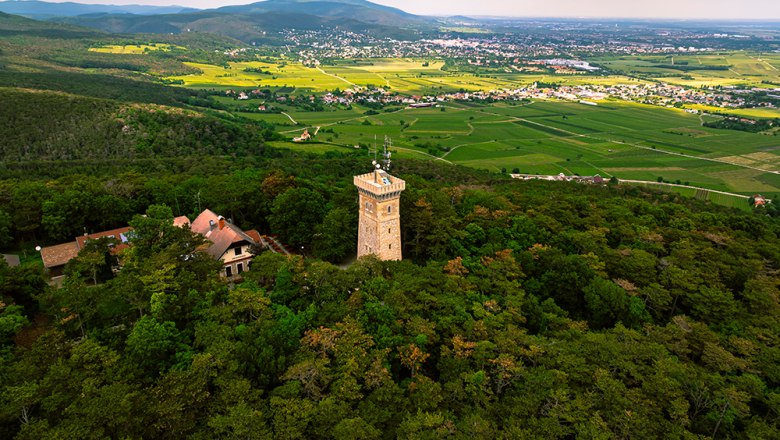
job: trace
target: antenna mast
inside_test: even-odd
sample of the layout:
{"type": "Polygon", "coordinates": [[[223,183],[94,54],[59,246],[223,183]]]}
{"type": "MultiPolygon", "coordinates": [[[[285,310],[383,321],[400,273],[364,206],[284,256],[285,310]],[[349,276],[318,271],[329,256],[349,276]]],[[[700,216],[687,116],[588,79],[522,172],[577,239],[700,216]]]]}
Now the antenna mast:
{"type": "Polygon", "coordinates": [[[392,142],[390,137],[386,136],[385,135],[385,139],[383,148],[383,152],[382,169],[385,171],[389,172],[391,165],[391,153],[389,150],[392,146],[392,142]]]}

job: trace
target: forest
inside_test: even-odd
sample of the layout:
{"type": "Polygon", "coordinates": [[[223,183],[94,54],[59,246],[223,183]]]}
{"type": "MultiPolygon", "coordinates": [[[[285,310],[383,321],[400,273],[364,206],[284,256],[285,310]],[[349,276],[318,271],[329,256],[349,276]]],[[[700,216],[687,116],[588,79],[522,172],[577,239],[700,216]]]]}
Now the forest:
{"type": "Polygon", "coordinates": [[[0,15],[0,186],[0,251],[23,254],[22,266],[10,267],[0,258],[0,439],[196,438],[363,439],[668,439],[776,438],[780,423],[780,234],[775,203],[750,214],[640,187],[512,180],[504,175],[430,161],[397,160],[392,172],[408,182],[400,203],[404,261],[384,262],[368,258],[344,265],[356,248],[357,196],[351,176],[368,171],[368,159],[360,152],[313,154],[272,149],[264,143],[275,136],[271,125],[235,117],[213,105],[208,92],[167,86],[153,76],[188,70],[182,61],[225,62],[230,40],[198,33],[157,37],[160,42],[188,47],[187,54],[158,52],[138,58],[88,52],[91,47],[140,43],[137,39],[0,15]],[[207,207],[245,228],[276,234],[299,253],[290,257],[259,251],[243,278],[230,284],[218,276],[219,264],[202,252],[203,238],[171,224],[175,215],[194,217],[207,207]],[[75,236],[129,225],[136,230],[132,246],[115,255],[104,241],[90,242],[68,266],[62,287],[49,286],[33,248],[74,240],[75,236]]]}
{"type": "Polygon", "coordinates": [[[133,246],[121,254],[123,269],[115,275],[109,270],[113,256],[102,246],[87,247],[67,268],[68,278],[61,290],[47,287],[36,268],[0,268],[3,295],[0,316],[0,438],[333,438],[338,439],[509,438],[771,438],[777,433],[780,413],[779,228],[775,219],[710,206],[698,201],[639,188],[514,181],[471,169],[402,160],[394,172],[408,182],[401,205],[404,262],[363,259],[345,269],[332,265],[353,251],[357,217],[351,176],[362,168],[354,158],[275,158],[241,170],[213,168],[211,175],[132,173],[2,183],[0,196],[12,237],[51,242],[72,239],[82,224],[94,231],[128,222],[139,232],[133,246]],[[243,226],[276,231],[287,243],[303,246],[305,257],[260,253],[240,284],[229,286],[219,279],[215,263],[197,251],[202,239],[170,224],[173,215],[197,213],[202,206],[221,212],[243,226]]]}
{"type": "Polygon", "coordinates": [[[262,142],[274,138],[273,127],[262,121],[247,121],[220,113],[210,114],[152,104],[123,104],[112,100],[91,98],[58,92],[32,91],[0,88],[0,98],[6,105],[0,106],[0,119],[9,122],[0,129],[0,152],[6,162],[25,162],[39,160],[71,160],[86,159],[95,160],[119,158],[126,159],[167,156],[182,156],[267,155],[262,142]]]}

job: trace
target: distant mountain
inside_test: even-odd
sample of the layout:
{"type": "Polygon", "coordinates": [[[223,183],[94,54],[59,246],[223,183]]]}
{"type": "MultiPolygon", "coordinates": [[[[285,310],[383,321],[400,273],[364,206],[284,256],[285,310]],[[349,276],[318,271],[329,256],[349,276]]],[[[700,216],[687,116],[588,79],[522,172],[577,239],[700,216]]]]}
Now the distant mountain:
{"type": "Polygon", "coordinates": [[[63,23],[55,23],[47,21],[40,21],[17,15],[0,12],[0,35],[5,35],[17,33],[50,37],[55,38],[80,38],[101,35],[102,33],[97,30],[63,23]]]}
{"type": "Polygon", "coordinates": [[[246,42],[267,42],[281,30],[291,28],[309,30],[336,28],[358,32],[371,32],[377,35],[401,38],[410,37],[419,29],[423,29],[434,23],[431,19],[407,13],[398,9],[379,5],[363,0],[269,0],[248,5],[232,6],[209,10],[185,13],[153,15],[121,14],[99,14],[59,17],[56,21],[96,28],[115,33],[166,33],[205,32],[227,36],[246,42]]]}
{"type": "Polygon", "coordinates": [[[70,17],[91,14],[127,14],[148,15],[185,13],[197,11],[197,9],[179,6],[122,5],[83,4],[70,2],[60,3],[52,3],[34,0],[12,0],[0,2],[0,12],[24,16],[29,18],[42,19],[47,19],[55,17],[70,17]]]}
{"type": "Polygon", "coordinates": [[[397,26],[404,26],[429,22],[428,18],[411,14],[396,8],[380,5],[364,0],[267,0],[247,5],[228,6],[217,9],[216,11],[234,14],[253,14],[275,12],[312,15],[322,17],[351,19],[366,23],[397,26]]]}

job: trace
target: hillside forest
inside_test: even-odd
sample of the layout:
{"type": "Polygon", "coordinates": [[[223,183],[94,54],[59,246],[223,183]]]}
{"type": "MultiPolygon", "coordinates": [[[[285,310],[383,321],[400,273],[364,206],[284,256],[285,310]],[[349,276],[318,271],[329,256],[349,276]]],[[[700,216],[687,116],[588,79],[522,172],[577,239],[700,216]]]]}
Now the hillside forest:
{"type": "Polygon", "coordinates": [[[34,268],[2,268],[0,432],[4,438],[193,437],[385,439],[389,438],[770,438],[777,432],[780,349],[778,345],[778,224],[769,218],[742,214],[647,190],[539,182],[516,183],[466,169],[402,161],[396,172],[409,183],[401,202],[405,261],[392,263],[363,258],[345,270],[323,260],[338,261],[355,243],[356,218],[350,176],[356,171],[354,159],[295,160],[275,159],[264,166],[209,175],[70,177],[3,187],[4,200],[28,201],[24,235],[67,239],[83,221],[97,230],[130,215],[139,237],[121,256],[125,267],[115,276],[106,247],[86,248],[67,268],[69,276],[61,289],[49,288],[34,268]],[[173,213],[196,213],[198,207],[175,196],[189,187],[204,187],[200,201],[248,226],[275,228],[286,241],[303,246],[307,257],[260,253],[242,283],[230,287],[219,279],[215,262],[195,251],[202,239],[172,225],[173,213]],[[74,200],[104,200],[104,205],[77,206],[74,200]]]}
{"type": "Polygon", "coordinates": [[[22,255],[22,265],[11,268],[0,258],[0,438],[21,440],[133,438],[350,439],[772,439],[780,432],[780,231],[775,204],[749,213],[643,187],[512,180],[508,176],[434,161],[396,160],[392,173],[408,182],[400,202],[404,261],[384,262],[368,257],[349,263],[357,245],[357,194],[351,176],[369,171],[370,159],[361,151],[315,153],[273,149],[274,126],[242,118],[208,104],[207,92],[166,86],[155,75],[186,71],[185,61],[223,62],[231,40],[199,34],[157,37],[161,43],[189,47],[188,54],[159,51],[135,58],[87,52],[90,47],[127,43],[127,37],[0,14],[0,251],[22,255]],[[297,252],[290,257],[258,250],[249,271],[233,283],[219,277],[219,264],[202,251],[203,238],[173,224],[174,215],[192,218],[208,207],[241,227],[275,234],[297,252]],[[91,241],[68,266],[62,286],[50,286],[34,249],[129,224],[135,229],[133,244],[116,255],[106,241],[91,241]]]}

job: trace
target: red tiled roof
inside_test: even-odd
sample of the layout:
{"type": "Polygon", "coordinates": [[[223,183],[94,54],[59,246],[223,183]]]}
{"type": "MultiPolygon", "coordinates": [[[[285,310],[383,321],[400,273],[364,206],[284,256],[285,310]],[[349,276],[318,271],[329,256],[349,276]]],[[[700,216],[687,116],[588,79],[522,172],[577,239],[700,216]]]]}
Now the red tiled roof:
{"type": "Polygon", "coordinates": [[[195,220],[190,226],[192,231],[202,235],[213,244],[207,249],[207,253],[216,259],[221,258],[224,253],[234,244],[242,242],[247,242],[256,244],[258,240],[255,240],[239,228],[231,223],[225,221],[224,226],[221,230],[219,226],[220,221],[219,216],[211,210],[205,209],[195,220]]]}
{"type": "Polygon", "coordinates": [[[126,242],[120,237],[133,229],[129,227],[118,228],[113,230],[100,232],[92,234],[84,235],[76,237],[77,246],[79,250],[83,249],[86,242],[90,240],[94,240],[107,237],[111,237],[116,239],[120,243],[126,242]]]}
{"type": "Polygon", "coordinates": [[[53,246],[45,247],[41,250],[41,254],[44,265],[46,268],[50,268],[64,265],[69,261],[77,256],[79,249],[77,243],[74,241],[71,242],[53,246]]]}
{"type": "Polygon", "coordinates": [[[189,219],[185,216],[181,216],[174,218],[173,224],[178,227],[182,227],[185,225],[190,225],[191,223],[189,219]]]}
{"type": "Polygon", "coordinates": [[[260,233],[256,230],[252,229],[254,230],[246,231],[246,235],[247,235],[251,238],[257,243],[261,243],[261,237],[260,233]]]}
{"type": "MultiPolygon", "coordinates": [[[[87,241],[108,237],[112,237],[116,239],[118,243],[112,250],[113,254],[128,247],[128,240],[127,233],[134,229],[128,226],[121,228],[76,237],[75,241],[54,246],[46,247],[41,250],[41,254],[45,267],[49,268],[63,265],[77,256],[79,251],[84,248],[87,241]],[[121,237],[125,235],[124,239],[121,237]]],[[[173,219],[173,224],[180,227],[191,224],[189,220],[186,216],[180,216],[173,219]]]]}

